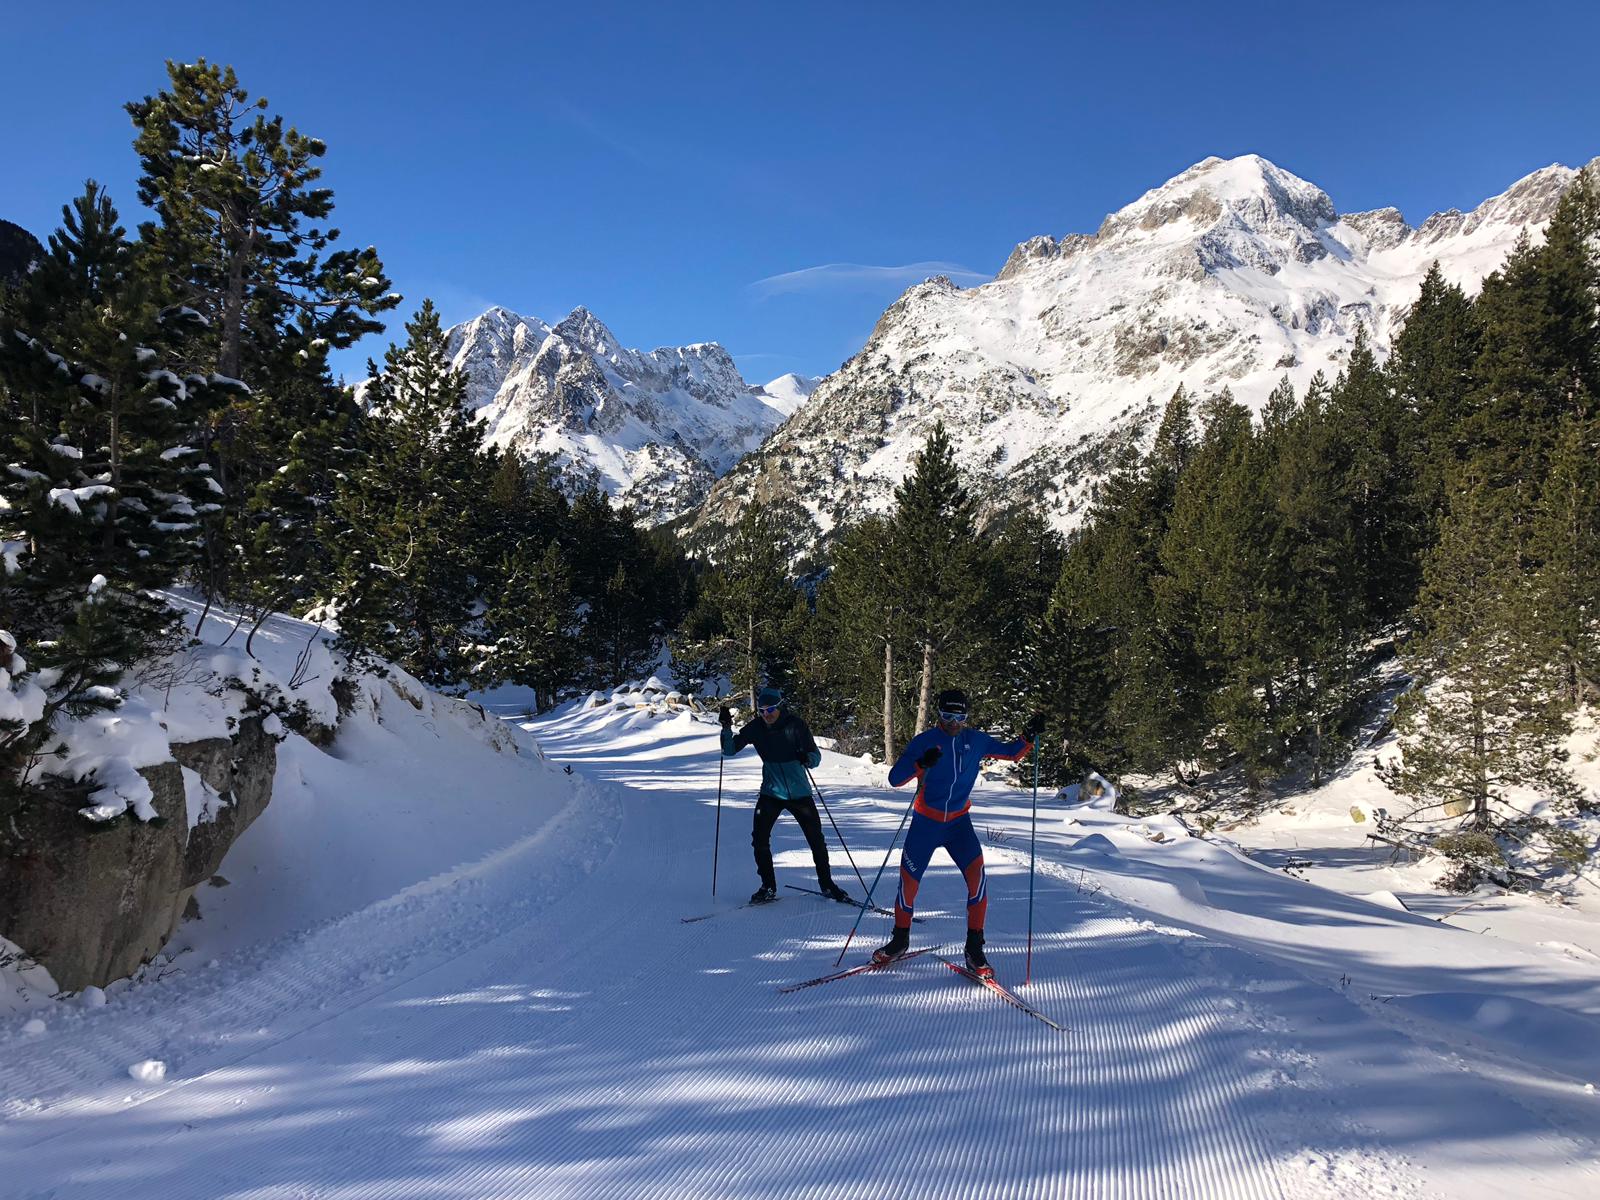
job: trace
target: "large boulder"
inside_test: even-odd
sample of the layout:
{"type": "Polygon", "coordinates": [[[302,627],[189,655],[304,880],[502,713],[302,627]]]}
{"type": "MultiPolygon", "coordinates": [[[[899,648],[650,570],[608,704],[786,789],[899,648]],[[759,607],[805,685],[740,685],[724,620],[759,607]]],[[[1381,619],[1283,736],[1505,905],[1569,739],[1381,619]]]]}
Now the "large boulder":
{"type": "Polygon", "coordinates": [[[34,793],[0,825],[0,933],[46,967],[62,990],[75,991],[129,976],[163,948],[185,912],[196,886],[216,872],[229,848],[269,804],[276,765],[276,740],[257,717],[243,720],[233,738],[214,738],[171,746],[175,761],[139,771],[151,787],[157,820],[142,823],[129,813],[103,826],[89,824],[79,816],[88,788],[63,787],[46,793],[34,793]],[[190,828],[184,771],[193,771],[220,800],[214,811],[190,828]]]}
{"type": "Polygon", "coordinates": [[[129,815],[102,826],[90,826],[76,812],[85,803],[83,790],[64,790],[35,796],[15,814],[0,838],[0,932],[47,968],[60,988],[72,992],[128,976],[162,948],[181,915],[180,896],[187,902],[182,880],[187,824],[184,785],[177,763],[167,763],[140,771],[152,789],[158,820],[142,822],[129,815]]]}

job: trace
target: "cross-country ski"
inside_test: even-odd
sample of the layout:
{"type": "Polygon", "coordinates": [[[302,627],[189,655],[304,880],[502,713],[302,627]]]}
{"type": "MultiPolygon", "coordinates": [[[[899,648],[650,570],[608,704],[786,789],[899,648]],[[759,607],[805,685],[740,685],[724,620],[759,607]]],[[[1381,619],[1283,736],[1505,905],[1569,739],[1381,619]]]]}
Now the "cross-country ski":
{"type": "Polygon", "coordinates": [[[917,956],[935,951],[939,947],[924,947],[908,951],[894,959],[880,961],[873,958],[847,968],[802,981],[778,987],[777,992],[786,994],[863,973],[888,969],[917,956]]]}
{"type": "Polygon", "coordinates": [[[1060,1032],[1069,1032],[1066,1028],[1020,999],[991,975],[983,975],[974,971],[964,964],[936,955],[945,965],[958,974],[982,986],[996,995],[1007,1003],[1060,1032]]]}

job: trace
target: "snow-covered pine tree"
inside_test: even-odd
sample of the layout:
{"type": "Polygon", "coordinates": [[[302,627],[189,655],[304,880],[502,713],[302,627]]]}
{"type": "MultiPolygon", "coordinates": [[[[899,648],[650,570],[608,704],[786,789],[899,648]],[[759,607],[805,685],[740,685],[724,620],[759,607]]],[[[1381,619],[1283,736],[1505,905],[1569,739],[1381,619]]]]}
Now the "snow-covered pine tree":
{"type": "Polygon", "coordinates": [[[6,469],[0,483],[7,566],[1,589],[9,627],[36,668],[48,668],[49,702],[40,722],[11,744],[7,769],[25,770],[58,713],[76,714],[116,705],[115,679],[170,627],[176,615],[152,590],[170,586],[196,558],[204,522],[220,510],[220,490],[195,443],[206,411],[242,389],[233,381],[174,371],[177,315],[154,304],[108,195],[93,181],[69,207],[44,259],[0,323],[0,379],[7,397],[2,418],[6,469]]]}
{"type": "Polygon", "coordinates": [[[228,494],[224,525],[208,543],[202,585],[263,617],[272,607],[303,601],[326,584],[331,567],[315,529],[330,508],[332,476],[358,447],[350,399],[328,376],[326,353],[383,328],[377,317],[399,303],[373,247],[336,249],[340,231],[327,225],[334,206],[332,190],[318,185],[324,143],[291,127],[241,87],[233,70],[200,60],[192,64],[167,63],[167,89],[126,106],[137,132],[134,144],[140,163],[139,196],[155,216],[141,226],[141,267],[166,305],[198,315],[184,350],[188,370],[244,380],[253,393],[213,413],[202,444],[228,494]]]}
{"type": "Polygon", "coordinates": [[[383,328],[375,316],[398,305],[374,248],[331,250],[341,232],[324,224],[334,208],[331,189],[316,186],[326,145],[269,114],[266,98],[251,99],[233,71],[201,59],[193,63],[167,62],[168,88],[125,106],[138,133],[134,145],[140,161],[139,198],[156,216],[139,230],[151,270],[172,302],[195,308],[205,319],[205,333],[197,350],[211,369],[248,380],[262,373],[268,360],[282,355],[344,347],[383,328]]]}

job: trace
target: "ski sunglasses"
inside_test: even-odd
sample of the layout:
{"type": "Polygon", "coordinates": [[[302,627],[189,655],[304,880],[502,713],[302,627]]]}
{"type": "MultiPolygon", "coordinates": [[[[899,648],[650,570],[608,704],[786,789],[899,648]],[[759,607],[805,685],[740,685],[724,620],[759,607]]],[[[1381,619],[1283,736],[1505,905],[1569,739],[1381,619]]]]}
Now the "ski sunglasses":
{"type": "Polygon", "coordinates": [[[940,710],[938,714],[941,720],[953,723],[961,724],[966,722],[969,715],[965,712],[949,712],[940,710]]]}
{"type": "Polygon", "coordinates": [[[757,712],[762,715],[767,715],[778,711],[781,706],[781,703],[767,706],[759,706],[757,712]]]}

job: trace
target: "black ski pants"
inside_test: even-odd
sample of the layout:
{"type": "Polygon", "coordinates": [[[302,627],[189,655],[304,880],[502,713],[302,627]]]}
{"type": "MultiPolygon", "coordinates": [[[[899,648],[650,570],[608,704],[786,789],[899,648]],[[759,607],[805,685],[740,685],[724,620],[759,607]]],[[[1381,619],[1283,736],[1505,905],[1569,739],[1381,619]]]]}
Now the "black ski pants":
{"type": "Polygon", "coordinates": [[[787,800],[763,792],[758,798],[755,808],[752,841],[758,871],[763,885],[776,887],[770,840],[772,830],[780,814],[787,809],[800,826],[812,851],[819,883],[825,886],[831,881],[831,868],[820,816],[815,801],[809,796],[799,799],[787,800]]]}

